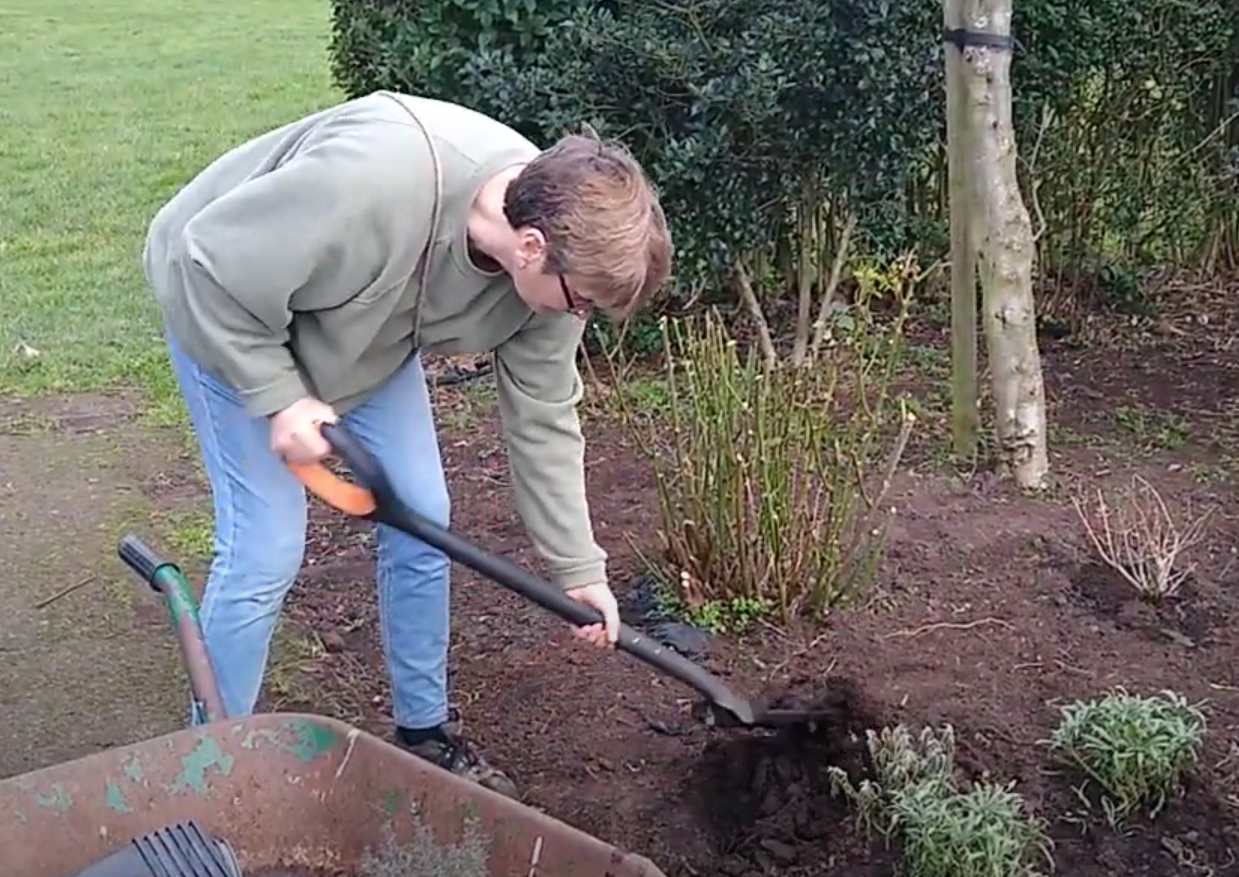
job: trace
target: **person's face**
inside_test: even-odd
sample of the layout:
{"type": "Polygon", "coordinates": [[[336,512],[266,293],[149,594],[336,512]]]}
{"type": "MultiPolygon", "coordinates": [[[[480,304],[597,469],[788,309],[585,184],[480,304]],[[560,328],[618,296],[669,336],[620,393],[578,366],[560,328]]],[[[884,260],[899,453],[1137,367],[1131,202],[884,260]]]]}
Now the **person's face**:
{"type": "Polygon", "coordinates": [[[572,312],[582,319],[587,319],[593,306],[589,295],[574,284],[573,277],[545,272],[546,242],[541,232],[535,229],[526,229],[519,232],[516,258],[512,273],[512,278],[518,295],[534,310],[540,312],[553,311],[572,312]]]}

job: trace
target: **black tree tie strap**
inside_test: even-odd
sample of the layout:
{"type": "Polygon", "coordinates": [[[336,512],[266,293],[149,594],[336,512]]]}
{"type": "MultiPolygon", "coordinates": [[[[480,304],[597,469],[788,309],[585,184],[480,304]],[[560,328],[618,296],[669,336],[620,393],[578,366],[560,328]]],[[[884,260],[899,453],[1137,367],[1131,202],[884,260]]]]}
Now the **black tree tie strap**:
{"type": "Polygon", "coordinates": [[[1001,50],[1010,50],[1014,48],[1015,42],[1011,35],[969,30],[965,28],[951,28],[944,31],[944,41],[962,50],[969,47],[980,47],[1001,50]]]}

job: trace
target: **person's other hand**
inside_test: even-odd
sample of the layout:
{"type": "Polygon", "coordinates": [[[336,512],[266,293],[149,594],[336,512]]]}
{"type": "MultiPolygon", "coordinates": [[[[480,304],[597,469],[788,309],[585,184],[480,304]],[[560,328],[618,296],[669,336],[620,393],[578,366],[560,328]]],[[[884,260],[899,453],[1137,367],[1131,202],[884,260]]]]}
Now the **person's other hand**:
{"type": "Polygon", "coordinates": [[[603,616],[605,623],[580,626],[574,631],[577,637],[599,647],[610,647],[617,641],[620,622],[617,601],[608,585],[604,584],[594,584],[565,591],[568,596],[579,602],[597,609],[603,616]]]}
{"type": "Polygon", "coordinates": [[[299,400],[273,416],[270,423],[270,442],[272,450],[288,462],[306,464],[318,462],[330,454],[331,446],[319,431],[322,423],[336,423],[337,416],[331,407],[318,399],[307,397],[299,400]]]}

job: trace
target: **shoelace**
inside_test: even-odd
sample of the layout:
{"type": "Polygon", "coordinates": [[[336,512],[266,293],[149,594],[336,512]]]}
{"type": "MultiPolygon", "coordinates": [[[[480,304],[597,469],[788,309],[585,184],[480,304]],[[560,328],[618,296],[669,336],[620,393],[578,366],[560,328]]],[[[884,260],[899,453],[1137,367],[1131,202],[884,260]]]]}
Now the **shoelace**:
{"type": "Polygon", "coordinates": [[[465,769],[472,769],[478,767],[481,762],[480,757],[466,739],[457,735],[446,739],[443,743],[444,750],[441,765],[453,772],[459,772],[465,769]]]}

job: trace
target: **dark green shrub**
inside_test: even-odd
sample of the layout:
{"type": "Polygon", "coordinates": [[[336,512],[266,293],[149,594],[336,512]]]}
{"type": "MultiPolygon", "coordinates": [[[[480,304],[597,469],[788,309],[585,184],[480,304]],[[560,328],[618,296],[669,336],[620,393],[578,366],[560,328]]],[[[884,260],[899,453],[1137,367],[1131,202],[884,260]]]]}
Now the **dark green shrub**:
{"type": "Polygon", "coordinates": [[[1234,116],[1239,67],[1239,6],[1225,0],[1180,3],[1174,0],[1027,0],[1016,5],[1015,28],[1021,43],[1014,70],[1021,151],[1033,165],[1025,191],[1036,181],[1039,207],[1046,220],[1042,259],[1053,267],[1088,268],[1093,275],[1108,266],[1162,260],[1191,261],[1208,238],[1219,207],[1237,200],[1236,178],[1228,170],[1239,135],[1234,116]]]}
{"type": "MultiPolygon", "coordinates": [[[[755,0],[439,0],[336,0],[332,52],[335,78],[351,94],[389,87],[454,100],[500,117],[541,143],[584,121],[631,144],[662,188],[681,253],[676,267],[682,281],[734,271],[738,260],[765,290],[815,281],[844,213],[859,213],[863,247],[892,253],[913,245],[935,256],[944,251],[940,2],[927,0],[830,2],[755,0]]],[[[1236,88],[1239,83],[1239,7],[1227,0],[1024,0],[1015,7],[1017,139],[1024,162],[1026,196],[1046,228],[1040,243],[1044,268],[1127,263],[1154,258],[1239,260],[1236,88]]]]}
{"type": "Polygon", "coordinates": [[[848,211],[863,212],[862,228],[892,248],[909,242],[907,197],[913,172],[931,160],[940,134],[941,70],[937,0],[858,0],[844,5],[809,0],[698,0],[692,3],[448,2],[415,9],[411,5],[337,2],[336,73],[350,93],[386,86],[450,98],[497,116],[541,143],[582,122],[628,143],[657,181],[674,230],[681,278],[733,273],[740,263],[759,285],[776,288],[827,274],[836,225],[848,211]]]}
{"type": "Polygon", "coordinates": [[[331,56],[333,77],[349,96],[357,96],[378,89],[393,89],[473,105],[460,74],[476,54],[500,50],[519,62],[539,55],[548,32],[578,4],[575,0],[342,0],[333,0],[331,56]]]}
{"type": "Polygon", "coordinates": [[[600,311],[592,315],[586,328],[585,337],[586,352],[590,355],[602,355],[609,359],[645,358],[659,351],[662,345],[662,334],[659,322],[659,313],[656,309],[645,308],[631,315],[627,320],[620,322],[610,319],[600,311]]]}

